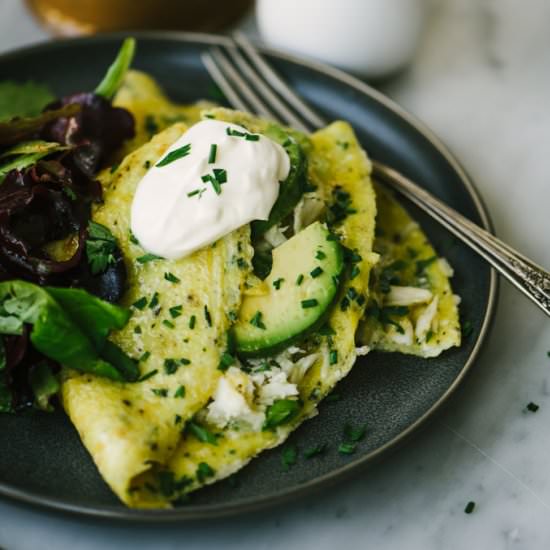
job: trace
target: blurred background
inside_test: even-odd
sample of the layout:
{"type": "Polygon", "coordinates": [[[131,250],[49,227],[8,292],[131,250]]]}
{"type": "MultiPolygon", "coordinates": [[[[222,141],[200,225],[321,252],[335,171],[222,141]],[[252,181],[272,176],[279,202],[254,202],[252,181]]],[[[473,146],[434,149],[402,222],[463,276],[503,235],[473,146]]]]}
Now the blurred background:
{"type": "MultiPolygon", "coordinates": [[[[2,0],[0,9],[4,19],[17,16],[23,27],[36,26],[40,35],[74,36],[116,31],[155,30],[210,32],[222,32],[238,27],[260,37],[265,42],[275,47],[328,62],[364,77],[379,78],[393,73],[406,66],[413,58],[424,27],[428,0],[299,0],[230,0],[115,0],[2,0]],[[29,17],[24,8],[34,16],[29,17]]],[[[18,36],[11,36],[8,28],[8,36],[3,36],[0,40],[18,42],[18,36]]],[[[22,28],[12,30],[20,36],[22,28]]]]}

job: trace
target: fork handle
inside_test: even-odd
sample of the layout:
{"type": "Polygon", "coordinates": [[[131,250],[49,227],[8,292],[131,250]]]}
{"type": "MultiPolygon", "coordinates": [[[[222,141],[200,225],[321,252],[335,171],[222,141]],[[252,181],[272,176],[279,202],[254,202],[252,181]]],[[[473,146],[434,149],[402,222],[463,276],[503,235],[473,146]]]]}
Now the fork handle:
{"type": "Polygon", "coordinates": [[[373,160],[373,174],[388,185],[402,194],[440,223],[452,233],[484,258],[502,275],[529,298],[550,317],[550,273],[514,249],[448,206],[395,170],[384,164],[373,160]]]}

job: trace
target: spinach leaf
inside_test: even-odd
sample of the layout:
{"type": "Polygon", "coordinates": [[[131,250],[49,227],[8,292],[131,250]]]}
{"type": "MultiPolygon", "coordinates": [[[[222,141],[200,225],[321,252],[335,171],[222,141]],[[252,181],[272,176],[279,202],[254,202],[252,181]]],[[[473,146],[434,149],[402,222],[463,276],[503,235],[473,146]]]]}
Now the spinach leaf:
{"type": "Polygon", "coordinates": [[[3,339],[0,337],[0,412],[13,412],[12,398],[12,394],[8,386],[6,375],[6,353],[3,339]]]}
{"type": "Polygon", "coordinates": [[[123,43],[114,61],[109,68],[105,76],[95,90],[95,94],[102,96],[109,101],[115,94],[121,85],[134,57],[136,42],[134,38],[126,38],[123,43]]]}
{"type": "Polygon", "coordinates": [[[114,265],[116,261],[114,254],[117,248],[117,241],[108,228],[100,224],[90,221],[88,227],[88,237],[86,241],[86,252],[90,269],[93,275],[103,273],[110,265],[114,265]]]}
{"type": "Polygon", "coordinates": [[[0,121],[7,120],[16,117],[29,117],[38,115],[46,105],[55,99],[53,94],[47,86],[30,81],[24,83],[20,83],[11,81],[2,81],[0,84],[0,121]]]}
{"type": "Polygon", "coordinates": [[[38,408],[45,411],[52,411],[53,409],[50,403],[50,399],[57,394],[60,388],[59,382],[57,378],[46,361],[41,361],[32,368],[29,373],[29,382],[35,397],[35,403],[38,408]]]}
{"type": "Polygon", "coordinates": [[[54,361],[79,371],[92,373],[120,381],[135,381],[140,374],[137,365],[114,344],[107,340],[107,336],[112,329],[123,329],[130,315],[129,311],[99,299],[80,289],[54,288],[43,288],[28,282],[16,280],[0,283],[0,334],[21,334],[24,324],[33,325],[30,334],[30,339],[35,349],[54,361]]]}

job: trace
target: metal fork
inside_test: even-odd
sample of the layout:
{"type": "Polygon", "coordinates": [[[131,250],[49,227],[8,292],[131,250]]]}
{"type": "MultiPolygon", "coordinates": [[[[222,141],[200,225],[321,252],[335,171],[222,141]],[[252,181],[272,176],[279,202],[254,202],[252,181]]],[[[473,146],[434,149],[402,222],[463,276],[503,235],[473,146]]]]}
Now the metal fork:
{"type": "MultiPolygon", "coordinates": [[[[236,33],[226,45],[213,47],[202,55],[203,62],[210,75],[234,108],[250,112],[278,121],[307,133],[327,125],[326,121],[301,99],[270,66],[242,33],[236,33]]],[[[482,257],[550,317],[550,273],[487,231],[478,226],[394,169],[372,158],[373,175],[406,197],[427,213],[482,257]]]]}

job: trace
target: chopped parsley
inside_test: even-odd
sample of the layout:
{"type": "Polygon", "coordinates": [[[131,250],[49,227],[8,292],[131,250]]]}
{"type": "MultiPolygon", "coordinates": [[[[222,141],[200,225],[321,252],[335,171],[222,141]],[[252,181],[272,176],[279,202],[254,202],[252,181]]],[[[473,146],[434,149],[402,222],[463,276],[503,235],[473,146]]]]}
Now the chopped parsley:
{"type": "Polygon", "coordinates": [[[464,510],[465,513],[467,514],[471,514],[474,510],[476,505],[474,501],[469,501],[466,506],[464,510]]]}
{"type": "Polygon", "coordinates": [[[137,258],[136,261],[141,264],[145,264],[156,260],[162,259],[161,257],[151,253],[147,253],[137,258]]]}
{"type": "Polygon", "coordinates": [[[301,301],[301,305],[303,309],[311,308],[316,307],[320,304],[319,303],[317,299],[307,299],[301,301]]]}
{"type": "Polygon", "coordinates": [[[538,411],[540,407],[536,404],[534,402],[530,402],[526,407],[527,410],[534,413],[538,411]]]}
{"type": "Polygon", "coordinates": [[[296,280],[296,285],[299,286],[301,285],[304,279],[304,275],[303,274],[299,274],[296,280]]]}
{"type": "Polygon", "coordinates": [[[149,309],[154,309],[158,306],[159,302],[159,293],[157,292],[155,292],[152,297],[151,300],[148,305],[149,309]]]}
{"type": "Polygon", "coordinates": [[[174,394],[174,398],[181,398],[185,397],[186,390],[185,386],[181,385],[177,388],[177,389],[174,394]]]}
{"type": "Polygon", "coordinates": [[[156,164],[156,167],[162,167],[167,165],[190,154],[191,144],[187,144],[170,152],[161,160],[156,164]]]}
{"type": "Polygon", "coordinates": [[[211,144],[210,147],[208,162],[210,164],[214,164],[216,160],[217,148],[217,144],[211,144]]]}
{"type": "Polygon", "coordinates": [[[148,300],[146,297],[142,297],[140,298],[132,304],[132,306],[139,310],[143,310],[146,306],[148,302],[148,300]]]}
{"type": "Polygon", "coordinates": [[[168,389],[164,388],[152,388],[151,390],[153,393],[154,394],[159,397],[167,397],[168,393],[168,389]]]}
{"type": "Polygon", "coordinates": [[[313,278],[316,278],[320,276],[324,271],[323,270],[319,265],[310,272],[310,276],[313,278]]]}
{"type": "Polygon", "coordinates": [[[164,279],[172,283],[176,284],[180,282],[180,279],[176,276],[170,272],[165,272],[164,275],[164,279]]]}
{"type": "Polygon", "coordinates": [[[114,254],[117,249],[117,241],[108,228],[100,224],[90,221],[88,227],[88,236],[86,240],[86,253],[91,273],[94,275],[105,272],[109,266],[113,265],[116,261],[114,254]]]}
{"type": "Polygon", "coordinates": [[[273,287],[277,290],[279,290],[281,286],[285,279],[283,278],[279,278],[273,281],[273,287]]]}
{"type": "Polygon", "coordinates": [[[177,305],[170,308],[169,309],[170,316],[174,319],[178,317],[182,314],[182,305],[177,305]]]}
{"type": "Polygon", "coordinates": [[[352,202],[350,194],[342,189],[341,187],[336,187],[333,191],[333,203],[329,206],[327,219],[329,225],[333,225],[344,220],[349,215],[358,212],[352,206],[352,202]]]}
{"type": "Polygon", "coordinates": [[[206,443],[214,445],[218,445],[218,436],[210,431],[209,429],[191,420],[187,423],[186,427],[186,431],[190,433],[200,441],[206,443]]]}
{"type": "Polygon", "coordinates": [[[225,372],[229,367],[235,364],[236,360],[234,356],[227,352],[223,352],[225,353],[222,353],[218,367],[218,370],[225,372]]]}
{"type": "Polygon", "coordinates": [[[254,315],[250,320],[251,325],[263,330],[266,330],[266,327],[262,320],[262,315],[263,315],[261,311],[257,311],[254,315]]]}
{"type": "Polygon", "coordinates": [[[192,314],[189,320],[189,329],[193,330],[195,328],[196,322],[196,316],[192,314]]]}
{"type": "Polygon", "coordinates": [[[279,399],[267,408],[266,413],[266,418],[264,422],[263,429],[272,429],[280,425],[286,424],[296,416],[300,410],[301,406],[300,402],[296,400],[286,399],[279,399]]]}
{"type": "Polygon", "coordinates": [[[200,462],[197,468],[196,475],[199,482],[204,482],[207,478],[215,475],[215,471],[210,465],[205,462],[200,462]]]}
{"type": "Polygon", "coordinates": [[[146,373],[140,377],[137,381],[138,382],[142,382],[147,380],[152,377],[158,373],[158,372],[157,368],[146,373]]]}
{"type": "Polygon", "coordinates": [[[296,445],[289,445],[282,449],[281,457],[281,461],[282,465],[284,471],[288,471],[297,461],[298,451],[296,445]]]}
{"type": "Polygon", "coordinates": [[[178,361],[174,359],[170,358],[168,358],[164,360],[164,369],[166,373],[166,374],[170,375],[175,373],[178,369],[180,365],[178,361]]]}

